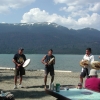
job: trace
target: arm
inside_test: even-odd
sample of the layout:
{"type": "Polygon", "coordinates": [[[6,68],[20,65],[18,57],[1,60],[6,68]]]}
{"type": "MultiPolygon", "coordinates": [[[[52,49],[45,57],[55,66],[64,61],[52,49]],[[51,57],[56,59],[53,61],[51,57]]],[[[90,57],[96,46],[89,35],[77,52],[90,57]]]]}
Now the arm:
{"type": "Polygon", "coordinates": [[[22,64],[18,64],[14,58],[13,61],[19,68],[21,65],[22,64]]]}
{"type": "Polygon", "coordinates": [[[41,61],[44,65],[47,65],[46,61],[45,63],[46,56],[44,56],[41,61]]]}
{"type": "Polygon", "coordinates": [[[87,88],[87,80],[86,78],[84,87],[87,88]]]}
{"type": "Polygon", "coordinates": [[[53,64],[55,64],[55,56],[54,59],[53,64]]]}
{"type": "Polygon", "coordinates": [[[13,64],[14,62],[17,66],[18,64],[15,59],[11,60],[13,61],[13,64]]]}
{"type": "Polygon", "coordinates": [[[17,61],[17,56],[15,54],[14,57],[12,61],[14,62],[12,63],[14,63],[18,66],[16,67],[20,67],[22,65],[18,63],[17,63],[16,59],[17,61]]]}

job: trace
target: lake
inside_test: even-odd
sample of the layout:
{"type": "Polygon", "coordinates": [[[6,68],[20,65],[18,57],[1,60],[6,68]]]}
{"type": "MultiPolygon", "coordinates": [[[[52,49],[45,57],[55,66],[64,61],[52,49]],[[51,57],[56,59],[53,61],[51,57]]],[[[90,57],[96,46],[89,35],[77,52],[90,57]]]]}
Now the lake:
{"type": "MultiPolygon", "coordinates": [[[[83,58],[83,55],[76,55],[62,54],[56,54],[54,55],[56,59],[55,69],[58,70],[63,70],[76,72],[80,72],[81,71],[81,67],[79,65],[80,60],[83,58]]],[[[26,54],[27,59],[30,58],[31,59],[31,63],[30,64],[27,68],[28,69],[37,70],[44,69],[44,66],[41,62],[41,60],[44,55],[45,54],[26,54]]],[[[9,67],[14,68],[14,62],[13,64],[12,59],[14,55],[12,54],[0,54],[0,67],[9,67]]],[[[94,55],[96,61],[97,59],[99,62],[99,60],[98,56],[100,55],[94,55]]]]}

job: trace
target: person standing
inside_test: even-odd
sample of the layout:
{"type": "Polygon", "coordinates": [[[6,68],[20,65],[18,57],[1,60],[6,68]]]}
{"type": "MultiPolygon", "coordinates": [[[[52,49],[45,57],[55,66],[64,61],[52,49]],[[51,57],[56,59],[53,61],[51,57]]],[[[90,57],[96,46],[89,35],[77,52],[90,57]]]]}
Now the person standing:
{"type": "MultiPolygon", "coordinates": [[[[86,54],[84,56],[82,60],[88,60],[90,63],[94,61],[94,56],[91,54],[92,52],[91,48],[87,48],[86,50],[86,54]]],[[[83,83],[83,77],[84,79],[87,75],[88,78],[89,72],[89,65],[88,67],[84,66],[82,69],[80,76],[80,82],[83,83]]]]}
{"type": "Polygon", "coordinates": [[[20,76],[20,80],[19,87],[22,88],[22,76],[25,75],[25,69],[22,67],[25,61],[26,61],[26,57],[23,53],[24,49],[23,48],[19,48],[18,53],[14,55],[13,60],[13,61],[15,64],[15,70],[14,83],[15,83],[14,88],[15,90],[17,87],[17,77],[20,76]]]}
{"type": "Polygon", "coordinates": [[[53,56],[53,50],[51,48],[48,52],[48,54],[43,57],[41,62],[45,65],[45,71],[44,82],[45,86],[44,87],[46,90],[47,86],[46,88],[47,82],[47,77],[50,72],[51,78],[51,83],[53,83],[54,79],[54,68],[55,60],[55,56],[53,56]],[[50,61],[50,59],[54,58],[54,60],[49,66],[48,62],[50,61]]]}

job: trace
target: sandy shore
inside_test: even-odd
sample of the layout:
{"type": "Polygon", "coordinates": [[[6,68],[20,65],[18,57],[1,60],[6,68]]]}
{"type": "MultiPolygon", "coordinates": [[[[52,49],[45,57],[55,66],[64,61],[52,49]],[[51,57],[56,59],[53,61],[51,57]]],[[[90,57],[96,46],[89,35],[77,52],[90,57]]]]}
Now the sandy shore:
{"type": "MultiPolygon", "coordinates": [[[[6,91],[10,92],[9,91],[14,94],[15,98],[15,100],[55,100],[57,99],[53,97],[46,94],[44,90],[44,81],[43,83],[44,72],[42,71],[26,71],[26,74],[23,79],[23,88],[19,88],[14,90],[13,88],[14,84],[13,80],[14,72],[13,70],[0,70],[0,90],[6,91]]],[[[77,85],[79,81],[79,77],[80,73],[66,72],[56,72],[55,75],[55,79],[54,83],[59,83],[63,86],[66,85],[77,85]]],[[[50,77],[50,76],[48,76],[48,83],[49,85],[50,77]]],[[[99,76],[100,78],[100,73],[99,76]]]]}

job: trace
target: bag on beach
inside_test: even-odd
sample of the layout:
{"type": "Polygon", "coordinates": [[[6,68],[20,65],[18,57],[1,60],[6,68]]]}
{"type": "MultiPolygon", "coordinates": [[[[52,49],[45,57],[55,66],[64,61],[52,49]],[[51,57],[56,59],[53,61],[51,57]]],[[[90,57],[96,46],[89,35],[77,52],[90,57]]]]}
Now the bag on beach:
{"type": "Polygon", "coordinates": [[[5,92],[7,93],[4,93],[4,96],[0,96],[0,100],[15,100],[14,95],[9,92],[5,92]]]}
{"type": "Polygon", "coordinates": [[[14,97],[14,95],[13,94],[9,94],[7,95],[5,100],[15,100],[14,97]]]}

